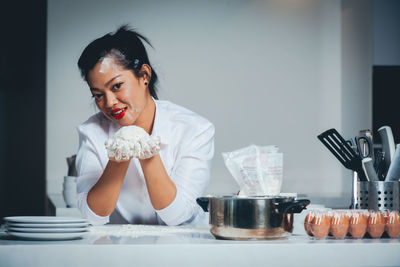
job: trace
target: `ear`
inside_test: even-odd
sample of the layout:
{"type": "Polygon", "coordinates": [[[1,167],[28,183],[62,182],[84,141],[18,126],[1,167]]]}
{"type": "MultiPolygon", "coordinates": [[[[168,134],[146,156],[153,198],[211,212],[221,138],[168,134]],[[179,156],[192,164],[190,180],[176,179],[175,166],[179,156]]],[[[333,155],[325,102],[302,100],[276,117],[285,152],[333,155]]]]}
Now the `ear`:
{"type": "Polygon", "coordinates": [[[143,83],[147,82],[148,85],[150,83],[151,75],[151,67],[147,64],[143,64],[141,68],[140,73],[141,75],[139,79],[143,83]]]}

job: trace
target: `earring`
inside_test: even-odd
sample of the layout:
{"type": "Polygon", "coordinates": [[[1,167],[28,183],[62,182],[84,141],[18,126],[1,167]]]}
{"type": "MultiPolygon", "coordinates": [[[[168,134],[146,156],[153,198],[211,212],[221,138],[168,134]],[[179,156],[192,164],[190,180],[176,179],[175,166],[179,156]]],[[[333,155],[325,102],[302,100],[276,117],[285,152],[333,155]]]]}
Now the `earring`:
{"type": "Polygon", "coordinates": [[[144,82],[145,86],[147,86],[149,84],[146,82],[144,82]]]}

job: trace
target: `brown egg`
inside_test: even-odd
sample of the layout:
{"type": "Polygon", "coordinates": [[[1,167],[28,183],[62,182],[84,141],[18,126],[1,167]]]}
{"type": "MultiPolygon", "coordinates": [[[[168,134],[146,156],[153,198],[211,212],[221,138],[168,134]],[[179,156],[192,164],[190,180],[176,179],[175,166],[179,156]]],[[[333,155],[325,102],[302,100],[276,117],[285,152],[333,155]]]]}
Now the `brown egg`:
{"type": "Polygon", "coordinates": [[[364,212],[358,211],[354,211],[350,219],[349,229],[349,233],[350,233],[352,237],[357,239],[361,238],[365,235],[367,228],[367,217],[364,212]]]}
{"type": "Polygon", "coordinates": [[[390,213],[390,211],[389,210],[386,210],[382,211],[382,213],[386,219],[389,215],[390,213]]]}
{"type": "Polygon", "coordinates": [[[344,238],[348,232],[350,220],[346,214],[342,212],[337,212],[332,215],[331,220],[330,232],[335,238],[340,239],[344,238]]]}
{"type": "MultiPolygon", "coordinates": [[[[329,217],[329,221],[331,221],[333,214],[337,211],[333,211],[331,210],[329,211],[325,214],[329,217]]],[[[333,235],[331,231],[332,230],[330,226],[330,229],[328,235],[328,236],[333,237],[333,235]]]]}
{"type": "MultiPolygon", "coordinates": [[[[328,216],[331,223],[332,217],[339,211],[335,210],[332,210],[327,212],[327,216],[328,216]]],[[[332,227],[331,226],[328,234],[328,236],[333,237],[332,231],[332,227]]]]}
{"type": "Polygon", "coordinates": [[[385,229],[385,225],[386,221],[384,216],[382,212],[376,211],[372,211],[374,212],[370,212],[370,215],[367,222],[367,230],[369,234],[372,238],[380,238],[382,235],[385,229]]]}
{"type": "Polygon", "coordinates": [[[309,236],[313,236],[312,232],[311,231],[311,224],[312,220],[314,217],[314,213],[315,212],[311,211],[306,215],[304,223],[304,227],[306,232],[309,236]]]}
{"type": "Polygon", "coordinates": [[[321,239],[327,236],[329,232],[330,228],[330,217],[325,214],[321,213],[316,213],[318,214],[315,214],[311,224],[311,231],[314,237],[321,239]]]}
{"type": "Polygon", "coordinates": [[[392,238],[397,238],[400,234],[400,216],[398,212],[397,211],[393,211],[388,214],[385,227],[386,233],[392,238]]]}

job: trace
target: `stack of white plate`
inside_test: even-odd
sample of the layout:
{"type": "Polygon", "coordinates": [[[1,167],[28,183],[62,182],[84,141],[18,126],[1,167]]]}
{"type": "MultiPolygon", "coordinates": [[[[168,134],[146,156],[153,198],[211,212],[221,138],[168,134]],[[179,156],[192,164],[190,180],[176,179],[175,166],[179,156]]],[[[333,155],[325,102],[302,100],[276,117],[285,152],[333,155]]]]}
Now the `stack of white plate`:
{"type": "Polygon", "coordinates": [[[89,223],[87,219],[68,217],[34,216],[12,216],[4,218],[6,230],[9,235],[26,240],[68,240],[82,238],[88,231],[89,223]]]}

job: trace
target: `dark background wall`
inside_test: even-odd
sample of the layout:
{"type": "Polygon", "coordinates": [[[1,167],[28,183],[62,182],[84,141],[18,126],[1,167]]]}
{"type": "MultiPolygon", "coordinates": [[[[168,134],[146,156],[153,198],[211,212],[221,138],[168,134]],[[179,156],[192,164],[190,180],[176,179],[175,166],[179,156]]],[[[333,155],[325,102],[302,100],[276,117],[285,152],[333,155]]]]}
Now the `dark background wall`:
{"type": "Polygon", "coordinates": [[[396,144],[400,142],[400,92],[400,63],[399,66],[374,66],[373,69],[373,128],[375,132],[376,139],[379,143],[380,138],[377,130],[382,126],[387,125],[391,127],[396,144]]]}
{"type": "Polygon", "coordinates": [[[46,193],[45,160],[46,120],[46,34],[47,0],[32,1],[26,0],[19,1],[10,1],[6,4],[2,3],[0,14],[0,20],[2,27],[0,42],[0,187],[0,221],[3,216],[17,215],[45,215],[47,202],[46,193]]]}
{"type": "Polygon", "coordinates": [[[381,142],[377,131],[381,126],[389,125],[392,129],[396,143],[400,143],[400,119],[399,115],[400,93],[400,1],[396,0],[373,0],[373,38],[374,42],[373,47],[374,58],[373,77],[373,124],[375,141],[381,142]]]}
{"type": "Polygon", "coordinates": [[[373,30],[374,40],[373,51],[374,65],[387,66],[400,65],[400,5],[400,1],[396,0],[373,0],[373,30]]]}

